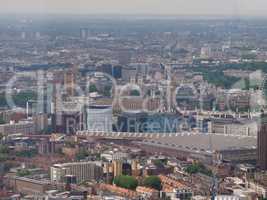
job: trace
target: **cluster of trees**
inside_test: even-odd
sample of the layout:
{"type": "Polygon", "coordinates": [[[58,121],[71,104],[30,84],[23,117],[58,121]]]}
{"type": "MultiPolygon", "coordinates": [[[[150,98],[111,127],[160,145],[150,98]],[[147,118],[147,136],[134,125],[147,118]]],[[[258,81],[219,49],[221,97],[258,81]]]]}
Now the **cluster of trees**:
{"type": "Polygon", "coordinates": [[[229,89],[232,85],[240,80],[240,78],[225,76],[223,72],[224,71],[211,69],[208,67],[206,68],[200,68],[196,69],[197,71],[202,73],[204,79],[208,82],[218,87],[221,87],[229,89]]]}
{"type": "MultiPolygon", "coordinates": [[[[120,175],[120,176],[115,177],[113,181],[116,186],[132,190],[135,190],[138,185],[138,183],[137,179],[131,176],[124,175],[120,175]]],[[[162,186],[160,178],[157,176],[149,176],[145,178],[141,184],[142,185],[146,187],[152,188],[157,190],[161,190],[162,188],[162,186]]]]}
{"type": "Polygon", "coordinates": [[[157,176],[150,176],[146,178],[145,178],[144,182],[144,186],[158,190],[161,190],[162,188],[162,184],[160,178],[157,176]]]}
{"type": "Polygon", "coordinates": [[[88,156],[90,159],[91,160],[99,160],[97,161],[101,160],[101,158],[100,153],[91,153],[86,150],[87,149],[82,148],[75,156],[75,159],[78,161],[85,160],[88,156]]]}
{"type": "MultiPolygon", "coordinates": [[[[242,70],[246,70],[253,71],[260,70],[264,73],[267,73],[267,64],[264,62],[254,62],[250,63],[241,63],[225,64],[217,66],[211,66],[203,67],[201,66],[199,67],[191,69],[196,72],[200,72],[203,76],[205,80],[214,85],[226,88],[231,88],[232,85],[241,80],[240,78],[225,76],[224,72],[223,71],[231,69],[242,70]]],[[[249,88],[246,84],[246,88],[243,89],[245,89],[249,88]]],[[[247,85],[248,84],[247,80],[245,80],[247,85]]]]}
{"type": "Polygon", "coordinates": [[[116,186],[132,190],[135,190],[138,185],[138,181],[134,177],[125,175],[122,175],[115,177],[113,181],[116,186]]]}
{"type": "MultiPolygon", "coordinates": [[[[27,101],[32,100],[36,100],[37,98],[37,94],[35,92],[31,91],[25,91],[23,92],[22,92],[12,95],[12,98],[16,106],[22,107],[25,108],[26,106],[27,101]]],[[[7,104],[5,93],[1,93],[3,94],[0,94],[0,107],[6,107],[8,106],[8,102],[7,104]]]]}
{"type": "Polygon", "coordinates": [[[184,170],[187,172],[187,173],[192,175],[193,174],[200,173],[204,174],[208,176],[212,176],[213,174],[211,170],[206,168],[202,163],[194,163],[190,165],[184,170]]]}
{"type": "Polygon", "coordinates": [[[76,160],[81,161],[79,160],[84,160],[85,158],[89,156],[89,154],[85,149],[81,149],[75,156],[76,160]]]}
{"type": "Polygon", "coordinates": [[[97,89],[96,85],[92,84],[90,84],[89,89],[89,91],[90,93],[97,92],[97,89]]]}
{"type": "Polygon", "coordinates": [[[130,96],[140,96],[140,94],[139,90],[131,90],[130,92],[130,96]]]}
{"type": "Polygon", "coordinates": [[[6,123],[2,116],[0,118],[0,124],[5,124],[6,123]]]}
{"type": "Polygon", "coordinates": [[[18,152],[16,152],[16,156],[19,157],[24,157],[31,158],[35,157],[38,153],[37,150],[33,150],[35,149],[31,150],[26,150],[18,152]]]}
{"type": "Polygon", "coordinates": [[[9,149],[8,146],[0,144],[0,162],[4,162],[4,161],[8,160],[9,153],[9,149]]]}
{"type": "Polygon", "coordinates": [[[89,91],[90,93],[97,92],[101,93],[103,96],[107,97],[111,97],[112,91],[112,86],[110,85],[106,85],[102,91],[98,91],[98,90],[95,84],[91,84],[89,87],[89,91]]]}
{"type": "Polygon", "coordinates": [[[22,177],[29,176],[31,174],[29,170],[25,169],[21,169],[17,171],[16,175],[22,177]]]}
{"type": "Polygon", "coordinates": [[[153,164],[157,166],[158,167],[162,167],[167,164],[167,159],[161,160],[163,159],[157,159],[153,161],[153,164]]]}

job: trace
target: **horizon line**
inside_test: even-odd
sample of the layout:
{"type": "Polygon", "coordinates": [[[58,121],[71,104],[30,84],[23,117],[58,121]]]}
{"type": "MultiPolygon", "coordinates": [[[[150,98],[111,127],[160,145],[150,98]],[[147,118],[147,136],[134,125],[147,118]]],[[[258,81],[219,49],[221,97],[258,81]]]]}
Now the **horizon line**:
{"type": "Polygon", "coordinates": [[[25,12],[26,13],[20,12],[21,13],[15,12],[8,12],[4,13],[0,13],[0,16],[12,17],[21,16],[29,17],[32,16],[45,16],[50,17],[54,16],[63,17],[85,17],[100,18],[115,17],[113,18],[120,17],[127,17],[127,20],[128,19],[132,17],[135,19],[149,18],[154,19],[160,18],[164,19],[175,19],[179,18],[188,19],[193,18],[193,19],[197,18],[206,19],[236,19],[236,20],[252,18],[255,19],[267,19],[267,14],[248,14],[230,15],[224,14],[226,15],[220,14],[217,15],[213,14],[164,14],[142,13],[132,13],[128,14],[124,13],[55,13],[53,12],[49,13],[49,12],[45,13],[25,12]]]}

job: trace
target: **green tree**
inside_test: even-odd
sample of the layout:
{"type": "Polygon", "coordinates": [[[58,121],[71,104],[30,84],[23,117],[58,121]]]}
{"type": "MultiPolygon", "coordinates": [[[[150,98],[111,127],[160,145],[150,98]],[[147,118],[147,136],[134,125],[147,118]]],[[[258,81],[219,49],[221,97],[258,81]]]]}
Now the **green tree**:
{"type": "Polygon", "coordinates": [[[83,160],[90,155],[88,153],[85,149],[81,149],[76,155],[75,158],[76,156],[76,160],[81,161],[79,160],[83,160]]]}
{"type": "Polygon", "coordinates": [[[17,151],[16,156],[20,157],[24,157],[31,158],[37,155],[37,153],[38,155],[37,150],[25,150],[23,151],[18,152],[17,151]]]}
{"type": "Polygon", "coordinates": [[[4,154],[0,153],[0,162],[4,162],[8,160],[8,154],[4,154]]]}
{"type": "Polygon", "coordinates": [[[0,124],[5,124],[6,123],[2,116],[0,118],[0,124]]]}
{"type": "Polygon", "coordinates": [[[131,90],[130,92],[130,96],[140,96],[140,92],[137,90],[131,90]]]}
{"type": "Polygon", "coordinates": [[[104,87],[103,95],[107,97],[111,97],[111,92],[112,86],[109,85],[104,87]]]}
{"type": "Polygon", "coordinates": [[[161,190],[162,188],[161,181],[159,177],[157,176],[150,176],[146,178],[145,178],[144,182],[144,186],[152,188],[157,190],[161,190]]]}
{"type": "Polygon", "coordinates": [[[1,145],[0,143],[0,154],[8,154],[9,153],[9,149],[7,145],[1,145]]]}
{"type": "Polygon", "coordinates": [[[206,168],[202,163],[194,163],[190,165],[184,170],[188,173],[192,175],[193,174],[200,173],[204,174],[208,176],[212,176],[212,172],[211,170],[206,168]]]}
{"type": "Polygon", "coordinates": [[[116,186],[132,190],[135,190],[138,185],[138,181],[133,177],[131,176],[121,175],[114,178],[114,183],[116,186]]]}
{"type": "Polygon", "coordinates": [[[157,166],[158,167],[165,167],[163,166],[167,164],[167,160],[165,159],[163,160],[159,159],[155,159],[157,160],[153,160],[153,164],[157,166]]]}
{"type": "Polygon", "coordinates": [[[25,169],[21,169],[17,171],[16,175],[22,177],[29,176],[31,174],[29,170],[25,169]]]}
{"type": "Polygon", "coordinates": [[[97,88],[96,85],[92,84],[90,84],[89,88],[89,92],[92,93],[93,92],[97,92],[97,88]]]}
{"type": "Polygon", "coordinates": [[[22,107],[26,107],[26,103],[31,100],[36,100],[37,98],[37,94],[35,92],[31,91],[24,91],[26,92],[21,92],[15,95],[13,95],[13,99],[16,106],[22,107]]]}
{"type": "Polygon", "coordinates": [[[190,174],[194,174],[199,172],[199,166],[195,164],[191,164],[193,165],[188,166],[185,171],[190,174]]]}

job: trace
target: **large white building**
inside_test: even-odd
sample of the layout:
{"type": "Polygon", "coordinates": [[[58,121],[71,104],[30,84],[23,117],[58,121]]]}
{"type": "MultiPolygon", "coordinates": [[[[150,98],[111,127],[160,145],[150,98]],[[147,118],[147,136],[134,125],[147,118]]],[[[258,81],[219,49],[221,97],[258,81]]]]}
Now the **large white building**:
{"type": "Polygon", "coordinates": [[[50,175],[51,181],[56,182],[63,182],[65,177],[68,175],[71,175],[76,177],[77,183],[80,183],[84,181],[91,180],[98,180],[102,175],[102,170],[101,163],[95,162],[75,162],[71,163],[55,164],[50,168],[50,175]]]}

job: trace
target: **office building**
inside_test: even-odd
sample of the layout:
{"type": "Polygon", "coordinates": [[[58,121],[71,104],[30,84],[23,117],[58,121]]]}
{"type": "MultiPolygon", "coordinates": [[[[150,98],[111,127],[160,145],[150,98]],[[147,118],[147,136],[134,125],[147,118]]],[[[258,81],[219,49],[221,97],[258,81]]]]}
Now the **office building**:
{"type": "Polygon", "coordinates": [[[61,111],[56,114],[53,114],[52,117],[52,127],[53,131],[58,132],[56,133],[72,134],[76,133],[76,131],[84,129],[83,128],[83,114],[82,112],[74,111],[65,112],[61,111]]]}
{"type": "Polygon", "coordinates": [[[75,163],[70,163],[56,164],[51,167],[50,170],[51,181],[56,182],[63,182],[68,174],[76,177],[77,183],[80,183],[84,181],[91,180],[98,180],[101,178],[102,174],[102,167],[95,162],[73,162],[75,163]]]}
{"type": "Polygon", "coordinates": [[[0,133],[4,135],[18,134],[18,133],[26,135],[29,134],[34,134],[35,132],[35,123],[32,121],[21,121],[17,123],[16,123],[12,121],[9,123],[0,125],[0,133]]]}
{"type": "Polygon", "coordinates": [[[122,70],[122,79],[127,82],[129,82],[133,77],[135,80],[138,70],[137,72],[137,68],[131,67],[123,67],[122,70]]]}
{"type": "Polygon", "coordinates": [[[35,124],[36,132],[39,133],[40,133],[46,130],[48,126],[48,118],[47,114],[38,114],[33,116],[33,120],[35,124]]]}
{"type": "Polygon", "coordinates": [[[87,121],[87,130],[92,131],[108,132],[112,132],[112,108],[111,106],[99,105],[92,105],[94,106],[90,106],[86,109],[87,121]]]}

